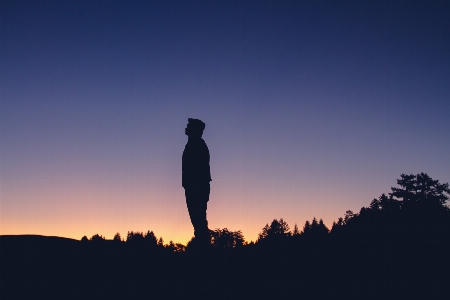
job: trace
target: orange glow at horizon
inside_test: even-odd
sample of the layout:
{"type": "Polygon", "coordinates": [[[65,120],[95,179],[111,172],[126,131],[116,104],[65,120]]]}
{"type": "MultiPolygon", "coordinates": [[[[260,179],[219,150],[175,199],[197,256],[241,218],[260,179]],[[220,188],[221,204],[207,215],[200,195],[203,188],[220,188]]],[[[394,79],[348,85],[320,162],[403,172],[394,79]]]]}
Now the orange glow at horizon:
{"type": "MultiPolygon", "coordinates": [[[[158,238],[162,237],[165,243],[173,242],[185,244],[193,237],[193,228],[191,224],[185,202],[184,190],[181,186],[180,175],[176,169],[173,176],[156,176],[145,171],[152,168],[145,166],[135,170],[136,174],[123,172],[118,176],[121,170],[112,170],[93,169],[88,166],[72,166],[54,170],[42,176],[38,171],[28,173],[19,180],[5,179],[2,185],[2,194],[0,226],[0,234],[32,234],[67,237],[79,240],[84,236],[90,237],[95,234],[99,234],[110,240],[118,231],[124,240],[128,231],[142,232],[153,231],[158,238]]],[[[306,220],[318,219],[322,218],[327,227],[331,229],[332,222],[343,216],[348,208],[357,213],[362,206],[367,206],[371,200],[387,190],[374,187],[370,190],[349,187],[347,182],[354,182],[352,178],[345,180],[339,174],[332,177],[325,191],[321,185],[320,174],[274,182],[270,176],[261,176],[256,179],[257,170],[241,170],[239,165],[230,169],[246,180],[246,185],[240,184],[241,178],[237,178],[212,165],[214,173],[207,213],[209,229],[224,228],[233,231],[241,230],[246,241],[255,241],[264,226],[273,220],[283,218],[293,230],[295,223],[301,231],[306,220]]],[[[387,178],[386,182],[394,182],[395,179],[387,178]]]]}
{"type": "MultiPolygon", "coordinates": [[[[2,196],[10,198],[10,203],[20,203],[20,199],[30,199],[23,205],[2,206],[2,213],[0,234],[32,234],[67,237],[79,240],[84,236],[90,237],[97,233],[111,240],[118,231],[124,240],[128,231],[142,232],[153,231],[158,238],[162,237],[166,245],[170,241],[185,244],[193,237],[193,229],[188,215],[183,191],[181,187],[175,190],[165,186],[154,190],[142,189],[132,191],[123,189],[120,191],[112,185],[96,187],[84,184],[81,186],[59,185],[52,187],[48,185],[40,188],[33,187],[20,193],[12,193],[8,188],[2,196]],[[153,194],[161,197],[149,196],[153,194]]],[[[241,230],[247,242],[256,241],[258,234],[266,223],[270,223],[274,218],[286,220],[292,230],[296,222],[300,231],[305,221],[314,217],[323,218],[327,226],[331,229],[331,223],[344,213],[333,212],[333,206],[327,211],[312,212],[316,209],[315,204],[302,201],[299,197],[284,192],[266,195],[241,191],[233,194],[220,187],[215,187],[212,183],[212,191],[207,213],[210,229],[225,228],[234,231],[241,230]],[[281,205],[274,201],[269,200],[276,197],[291,198],[291,206],[281,205]],[[229,198],[234,198],[238,206],[230,206],[229,198]]]]}

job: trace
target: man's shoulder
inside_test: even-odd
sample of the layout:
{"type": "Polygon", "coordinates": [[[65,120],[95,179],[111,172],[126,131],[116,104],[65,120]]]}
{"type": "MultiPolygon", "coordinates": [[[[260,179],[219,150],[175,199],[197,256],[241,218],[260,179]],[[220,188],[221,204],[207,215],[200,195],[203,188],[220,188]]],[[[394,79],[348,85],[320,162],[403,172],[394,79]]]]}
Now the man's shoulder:
{"type": "Polygon", "coordinates": [[[204,145],[206,148],[207,146],[207,145],[205,141],[204,142],[203,138],[200,139],[203,146],[204,145]]]}
{"type": "Polygon", "coordinates": [[[188,141],[188,142],[186,145],[183,153],[187,155],[191,155],[192,154],[202,152],[200,153],[206,152],[204,153],[209,153],[209,149],[204,140],[203,139],[199,139],[199,140],[192,141],[188,141]]]}

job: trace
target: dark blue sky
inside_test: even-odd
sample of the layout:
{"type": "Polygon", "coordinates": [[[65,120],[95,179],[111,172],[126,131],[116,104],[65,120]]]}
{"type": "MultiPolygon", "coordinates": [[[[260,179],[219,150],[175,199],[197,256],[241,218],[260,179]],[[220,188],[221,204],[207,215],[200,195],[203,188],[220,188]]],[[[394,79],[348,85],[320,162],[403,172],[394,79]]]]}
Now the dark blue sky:
{"type": "Polygon", "coordinates": [[[262,227],[274,218],[284,218],[292,227],[296,222],[301,226],[313,217],[322,218],[328,226],[348,209],[357,211],[394,185],[401,174],[425,172],[444,183],[450,181],[450,70],[450,2],[320,2],[192,1],[182,2],[132,1],[1,1],[0,6],[0,92],[1,234],[33,233],[74,237],[99,233],[111,238],[118,231],[125,235],[127,230],[153,230],[164,239],[185,242],[192,234],[181,184],[181,156],[186,140],[184,130],[188,117],[201,118],[206,124],[204,138],[211,151],[212,191],[208,212],[210,227],[242,230],[247,239],[254,239],[262,227]]]}

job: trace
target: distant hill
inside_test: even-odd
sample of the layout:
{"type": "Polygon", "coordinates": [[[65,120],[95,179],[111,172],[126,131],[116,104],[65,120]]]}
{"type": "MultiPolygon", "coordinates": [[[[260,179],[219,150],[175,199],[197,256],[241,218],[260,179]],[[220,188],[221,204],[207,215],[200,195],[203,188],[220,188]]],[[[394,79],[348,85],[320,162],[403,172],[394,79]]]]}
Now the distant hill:
{"type": "Polygon", "coordinates": [[[0,235],[0,257],[1,299],[34,299],[38,296],[40,297],[53,298],[67,298],[61,294],[63,289],[75,286],[71,283],[76,277],[76,269],[79,264],[80,259],[69,259],[78,257],[81,242],[73,239],[52,236],[30,235],[0,235]]]}
{"type": "Polygon", "coordinates": [[[24,235],[0,235],[0,243],[12,243],[10,242],[17,243],[21,243],[32,242],[34,243],[39,242],[37,243],[43,242],[48,243],[46,242],[59,243],[68,243],[79,242],[78,240],[67,238],[55,236],[47,236],[39,235],[28,234],[24,235]]]}
{"type": "Polygon", "coordinates": [[[0,247],[2,255],[2,266],[5,260],[11,261],[10,260],[15,258],[19,258],[18,255],[37,253],[42,256],[46,253],[51,254],[49,253],[55,254],[55,252],[67,251],[76,248],[80,243],[80,241],[73,239],[61,237],[53,236],[31,235],[0,235],[0,247]],[[3,257],[7,255],[10,257],[3,257]]]}

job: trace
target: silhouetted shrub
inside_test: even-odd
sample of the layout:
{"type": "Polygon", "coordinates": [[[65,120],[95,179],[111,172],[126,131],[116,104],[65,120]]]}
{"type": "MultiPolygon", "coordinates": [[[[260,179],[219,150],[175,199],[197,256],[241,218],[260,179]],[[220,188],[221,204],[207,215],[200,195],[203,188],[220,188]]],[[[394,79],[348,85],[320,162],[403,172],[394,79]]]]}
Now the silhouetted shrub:
{"type": "Polygon", "coordinates": [[[100,242],[105,241],[105,239],[102,235],[96,234],[92,236],[90,240],[93,242],[100,242]]]}
{"type": "Polygon", "coordinates": [[[232,249],[241,247],[244,245],[245,241],[244,237],[241,231],[230,231],[226,228],[222,229],[215,229],[214,231],[210,231],[211,235],[211,244],[217,249],[232,249]]]}
{"type": "Polygon", "coordinates": [[[170,252],[173,253],[177,253],[184,252],[186,250],[186,246],[180,243],[175,243],[172,241],[170,241],[169,244],[165,245],[164,248],[170,252]]]}

